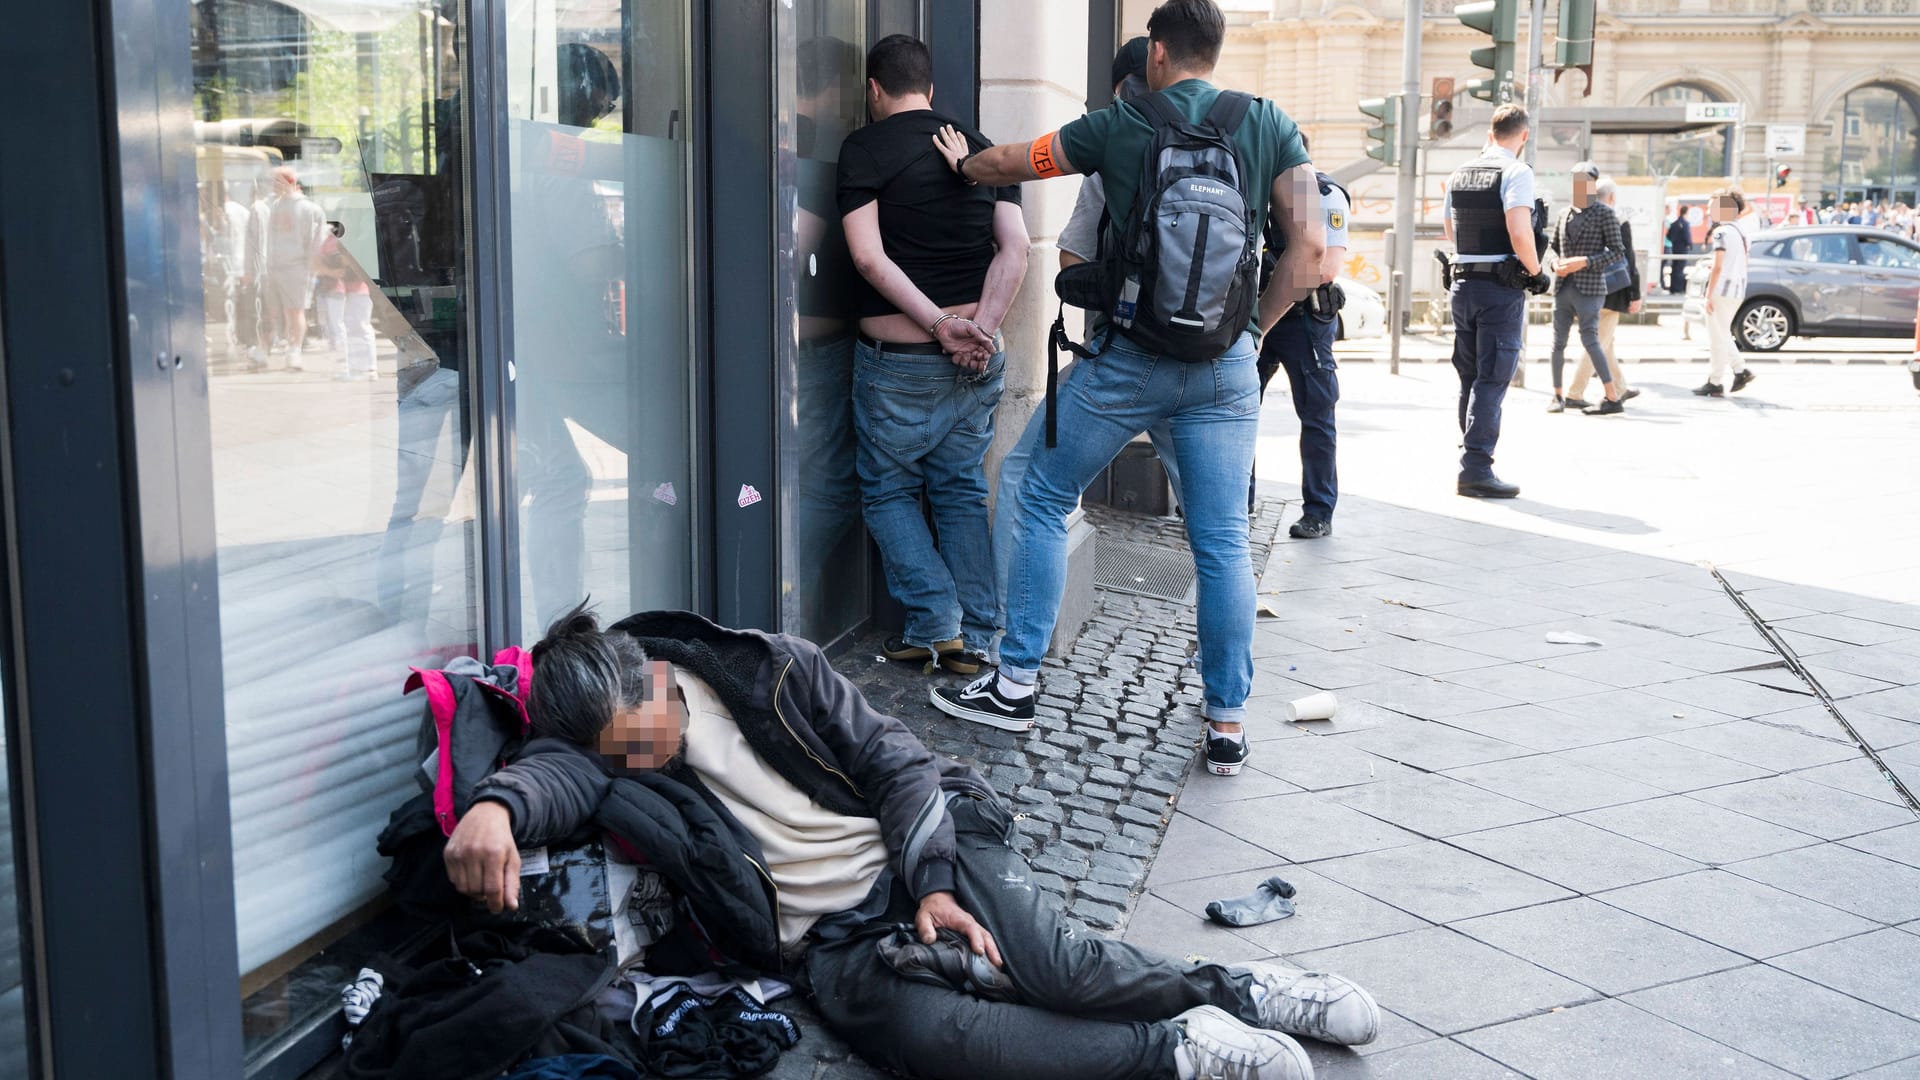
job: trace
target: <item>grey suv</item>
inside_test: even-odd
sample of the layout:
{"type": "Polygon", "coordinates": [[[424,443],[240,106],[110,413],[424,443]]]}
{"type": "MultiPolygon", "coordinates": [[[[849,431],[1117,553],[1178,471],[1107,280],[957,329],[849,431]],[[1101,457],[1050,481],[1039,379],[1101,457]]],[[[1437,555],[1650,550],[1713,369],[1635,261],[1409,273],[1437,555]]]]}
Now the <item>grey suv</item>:
{"type": "MultiPolygon", "coordinates": [[[[1920,308],[1920,245],[1881,229],[1857,226],[1820,226],[1771,229],[1759,233],[1752,243],[1747,293],[1734,325],[1735,342],[1746,351],[1776,351],[1792,336],[1885,337],[1910,338],[1915,334],[1916,310],[1920,308]]],[[[1692,321],[1704,321],[1703,293],[1708,264],[1701,263],[1691,272],[1685,314],[1692,321]]]]}

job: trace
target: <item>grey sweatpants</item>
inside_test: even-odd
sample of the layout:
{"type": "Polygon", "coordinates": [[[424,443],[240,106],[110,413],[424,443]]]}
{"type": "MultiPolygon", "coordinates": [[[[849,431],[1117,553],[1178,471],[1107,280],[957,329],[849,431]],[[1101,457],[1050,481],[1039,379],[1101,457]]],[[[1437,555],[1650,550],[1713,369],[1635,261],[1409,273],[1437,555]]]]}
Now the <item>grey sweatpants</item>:
{"type": "MultiPolygon", "coordinates": [[[[1250,978],[1219,965],[1177,963],[1124,943],[1075,930],[1031,881],[1031,869],[972,802],[958,799],[954,811],[957,840],[957,900],[994,936],[1022,1002],[1000,1003],[901,978],[881,959],[871,935],[814,945],[806,963],[816,1001],[828,1025],[869,1062],[921,1080],[978,1080],[997,1077],[1050,1078],[1057,1080],[1164,1080],[1173,1076],[1178,1035],[1170,1019],[1196,1006],[1213,1004],[1253,1024],[1259,1018],[1249,993],[1250,978]]],[[[912,909],[907,901],[895,903],[896,916],[912,909]]]]}

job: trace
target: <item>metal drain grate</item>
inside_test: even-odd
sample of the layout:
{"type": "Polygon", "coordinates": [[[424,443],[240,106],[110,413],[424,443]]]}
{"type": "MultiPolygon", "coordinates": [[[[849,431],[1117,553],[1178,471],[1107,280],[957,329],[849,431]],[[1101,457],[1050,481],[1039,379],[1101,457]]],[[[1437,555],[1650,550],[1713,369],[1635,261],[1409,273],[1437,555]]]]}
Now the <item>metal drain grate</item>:
{"type": "Polygon", "coordinates": [[[1190,555],[1184,550],[1170,551],[1158,546],[1144,543],[1110,540],[1102,536],[1096,546],[1095,585],[1111,591],[1178,602],[1191,602],[1195,574],[1190,555]]]}

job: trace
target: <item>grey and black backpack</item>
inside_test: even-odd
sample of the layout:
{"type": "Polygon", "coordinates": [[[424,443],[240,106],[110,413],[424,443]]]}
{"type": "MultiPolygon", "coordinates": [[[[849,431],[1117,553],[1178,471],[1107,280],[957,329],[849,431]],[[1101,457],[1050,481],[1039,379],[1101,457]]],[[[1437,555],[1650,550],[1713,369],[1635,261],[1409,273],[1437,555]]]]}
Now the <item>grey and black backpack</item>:
{"type": "Polygon", "coordinates": [[[1105,265],[1110,314],[1115,324],[1138,344],[1189,362],[1209,361],[1226,352],[1249,324],[1258,300],[1259,232],[1245,188],[1246,172],[1232,138],[1255,99],[1244,93],[1223,90],[1198,125],[1189,122],[1162,93],[1147,94],[1134,103],[1155,129],[1143,167],[1138,196],[1105,265]]]}

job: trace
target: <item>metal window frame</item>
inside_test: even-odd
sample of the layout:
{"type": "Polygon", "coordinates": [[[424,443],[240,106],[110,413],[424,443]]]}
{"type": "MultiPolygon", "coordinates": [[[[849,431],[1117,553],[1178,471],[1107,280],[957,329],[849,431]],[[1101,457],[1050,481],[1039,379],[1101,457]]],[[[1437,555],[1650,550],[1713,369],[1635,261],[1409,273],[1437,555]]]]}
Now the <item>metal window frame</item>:
{"type": "Polygon", "coordinates": [[[196,215],[165,215],[169,202],[195,207],[192,147],[188,51],[155,53],[154,41],[187,41],[187,6],[103,0],[15,11],[0,56],[0,96],[19,144],[36,150],[0,160],[0,249],[4,250],[6,465],[9,482],[7,553],[15,579],[7,614],[15,643],[6,690],[21,736],[30,999],[35,1005],[35,1055],[41,1075],[233,1075],[241,1044],[208,445],[181,434],[205,430],[207,393],[196,215]],[[101,995],[99,974],[111,971],[121,994],[101,995]]]}

